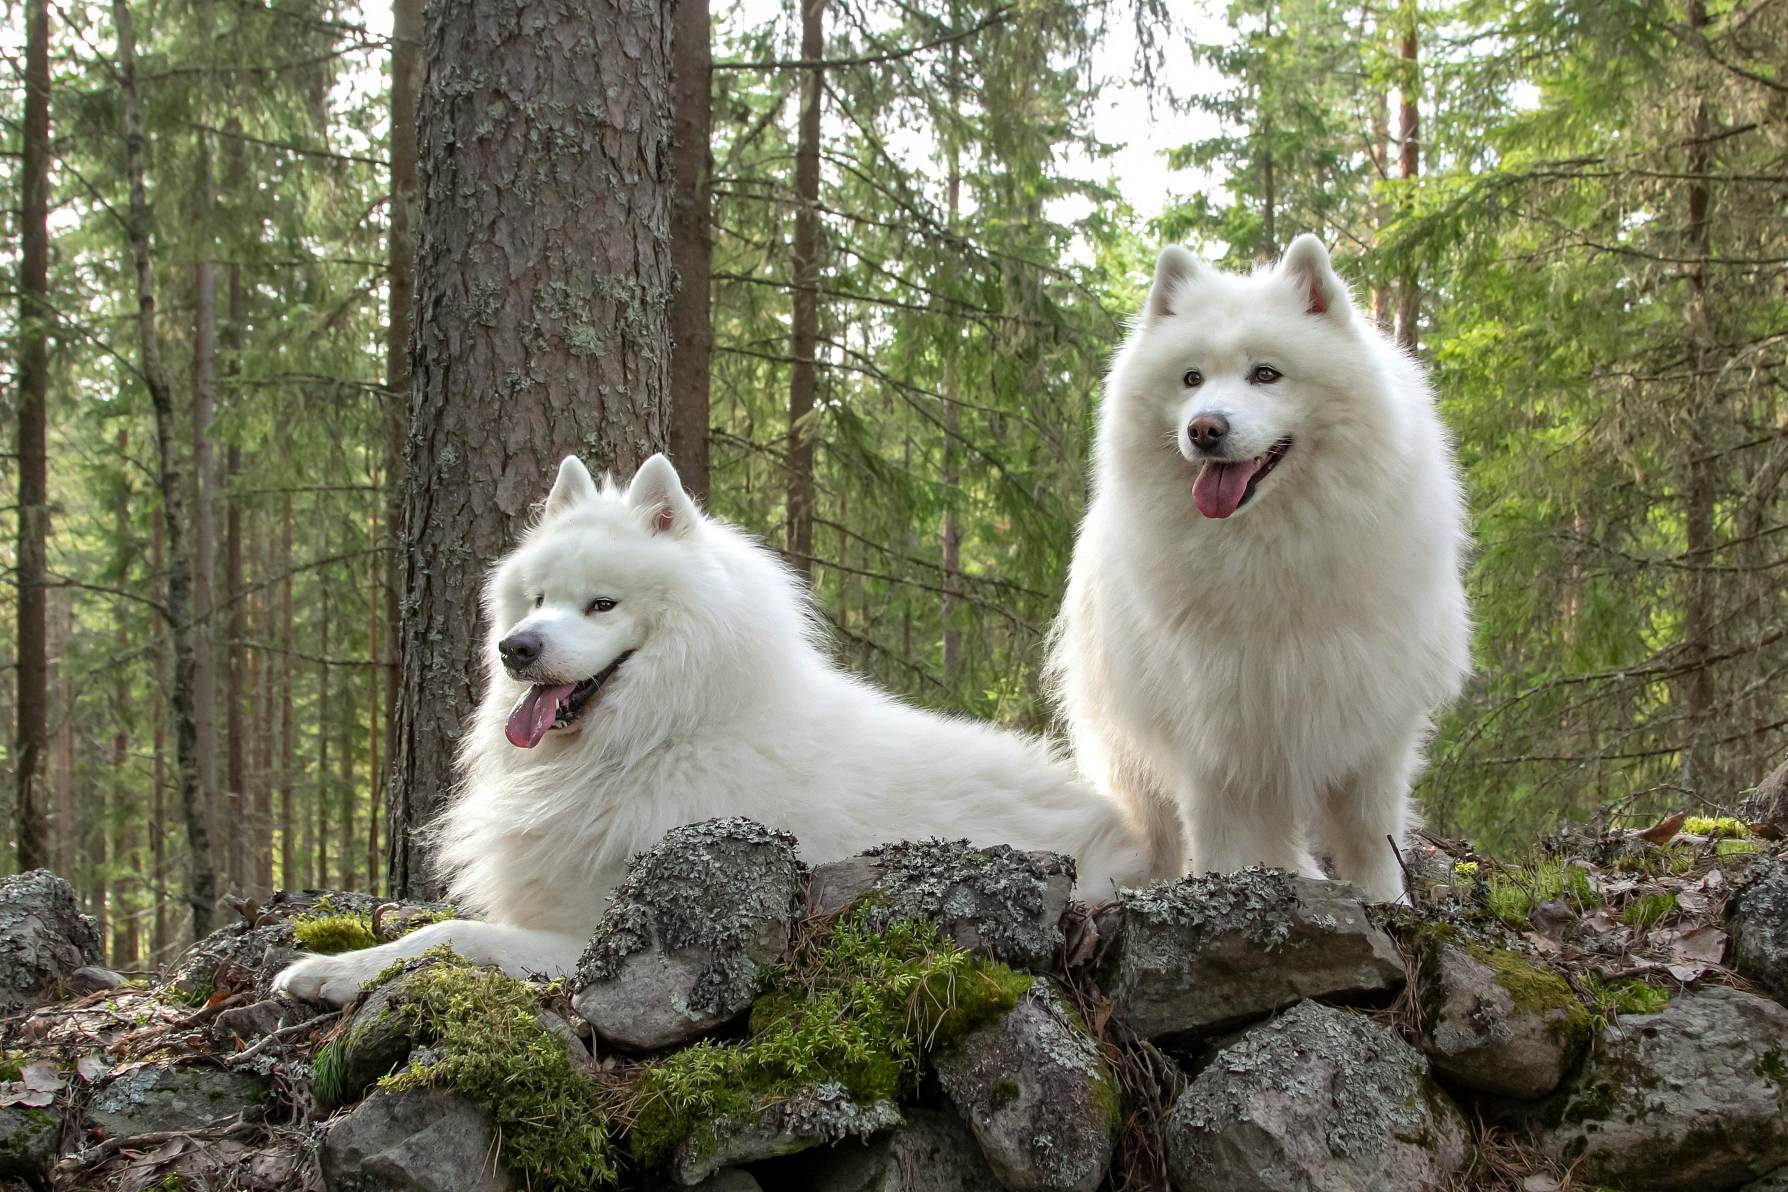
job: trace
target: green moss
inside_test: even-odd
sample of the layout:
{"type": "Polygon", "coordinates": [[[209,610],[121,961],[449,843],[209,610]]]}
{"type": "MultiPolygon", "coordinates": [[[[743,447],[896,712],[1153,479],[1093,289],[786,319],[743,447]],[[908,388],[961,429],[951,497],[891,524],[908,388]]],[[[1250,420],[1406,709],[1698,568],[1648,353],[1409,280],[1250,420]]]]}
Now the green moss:
{"type": "Polygon", "coordinates": [[[1754,1069],[1756,1074],[1779,1088],[1788,1090],[1788,1062],[1784,1061],[1783,1053],[1780,1049],[1772,1048],[1761,1057],[1754,1069]]]}
{"type": "Polygon", "coordinates": [[[1735,856],[1754,853],[1763,851],[1765,847],[1761,841],[1750,839],[1721,839],[1715,842],[1716,856],[1723,859],[1735,856]]]}
{"type": "Polygon", "coordinates": [[[1709,837],[1741,838],[1751,835],[1750,827],[1742,821],[1731,817],[1690,816],[1684,822],[1682,830],[1690,834],[1709,837]]]}
{"type": "Polygon", "coordinates": [[[1658,1013],[1668,1006],[1671,994],[1666,990],[1647,985],[1643,981],[1632,979],[1613,985],[1606,985],[1591,973],[1585,978],[1587,989],[1599,1013],[1605,1016],[1609,1013],[1628,1014],[1647,1014],[1658,1013]]]}
{"type": "Polygon", "coordinates": [[[408,1020],[413,1037],[435,1040],[433,1060],[425,1066],[415,1063],[379,1082],[381,1088],[396,1090],[429,1087],[451,1088],[486,1110],[500,1135],[502,1158],[532,1192],[574,1192],[615,1183],[617,1172],[608,1125],[610,1103],[601,1086],[575,1066],[565,1043],[539,1021],[537,996],[529,986],[494,970],[474,967],[441,949],[434,949],[431,962],[403,976],[401,994],[393,1011],[408,1020]]]}
{"type": "Polygon", "coordinates": [[[748,1114],[776,1099],[825,1082],[840,1082],[859,1103],[895,1099],[915,1088],[926,1054],[960,1040],[969,1030],[1013,1006],[1035,979],[993,962],[978,961],[941,938],[932,924],[898,920],[878,932],[871,929],[862,908],[836,922],[821,946],[796,949],[813,959],[771,975],[770,987],[752,1008],[748,1039],[736,1045],[704,1041],[650,1067],[632,1089],[630,1148],[641,1164],[659,1164],[687,1139],[699,1150],[713,1146],[722,1122],[748,1114]]]}
{"type": "Polygon", "coordinates": [[[1486,898],[1490,911],[1508,925],[1519,930],[1526,930],[1530,913],[1543,903],[1562,899],[1579,914],[1601,906],[1603,900],[1595,889],[1589,872],[1585,867],[1552,858],[1542,858],[1530,864],[1507,866],[1489,876],[1486,886],[1486,898]]]}
{"type": "Polygon", "coordinates": [[[1492,969],[1496,984],[1508,993],[1516,1012],[1553,1017],[1551,1029],[1556,1037],[1573,1044],[1588,1043],[1594,1020],[1567,981],[1556,973],[1533,965],[1517,953],[1509,950],[1471,947],[1472,956],[1492,969]]]}
{"type": "Polygon", "coordinates": [[[1675,896],[1669,893],[1642,894],[1631,900],[1622,911],[1620,917],[1622,922],[1638,931],[1643,932],[1658,924],[1670,913],[1675,910],[1677,905],[1675,896]]]}
{"type": "Polygon", "coordinates": [[[324,954],[334,954],[374,947],[377,941],[373,935],[369,917],[357,915],[323,914],[293,917],[291,924],[295,941],[307,951],[324,954]]]}
{"type": "Polygon", "coordinates": [[[27,1057],[25,1053],[21,1051],[13,1052],[0,1052],[0,1081],[9,1082],[17,1082],[23,1079],[23,1065],[27,1057]]]}
{"type": "Polygon", "coordinates": [[[1465,880],[1475,879],[1479,873],[1479,866],[1477,862],[1471,861],[1456,862],[1453,868],[1453,875],[1456,879],[1465,880]]]}

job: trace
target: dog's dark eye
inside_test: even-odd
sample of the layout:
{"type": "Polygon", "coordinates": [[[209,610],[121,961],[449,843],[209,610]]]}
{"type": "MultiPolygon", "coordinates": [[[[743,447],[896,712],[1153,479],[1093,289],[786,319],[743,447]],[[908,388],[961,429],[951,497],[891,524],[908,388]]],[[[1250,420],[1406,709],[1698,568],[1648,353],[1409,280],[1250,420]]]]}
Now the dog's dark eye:
{"type": "Polygon", "coordinates": [[[1187,371],[1183,377],[1183,382],[1186,387],[1191,388],[1195,388],[1202,384],[1203,377],[1200,371],[1193,369],[1187,371]]]}
{"type": "Polygon", "coordinates": [[[544,594],[538,594],[534,599],[533,606],[537,609],[543,606],[544,598],[544,594]]]}
{"type": "Polygon", "coordinates": [[[586,615],[610,611],[617,605],[617,601],[610,598],[602,597],[592,600],[586,609],[586,615]]]}
{"type": "Polygon", "coordinates": [[[1271,384],[1282,378],[1282,373],[1268,365],[1262,364],[1254,367],[1250,375],[1251,382],[1257,384],[1271,384]]]}

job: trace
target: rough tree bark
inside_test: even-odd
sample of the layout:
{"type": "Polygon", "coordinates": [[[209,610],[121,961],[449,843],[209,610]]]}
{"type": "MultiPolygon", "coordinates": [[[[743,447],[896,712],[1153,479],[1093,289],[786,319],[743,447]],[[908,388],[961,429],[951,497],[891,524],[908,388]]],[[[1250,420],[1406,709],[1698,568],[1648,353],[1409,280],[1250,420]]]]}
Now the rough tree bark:
{"type": "Polygon", "coordinates": [[[802,0],[802,58],[804,63],[796,158],[796,204],[792,267],[792,358],[786,455],[788,468],[786,506],[785,553],[790,564],[804,575],[811,575],[813,518],[815,510],[814,449],[810,423],[817,392],[816,356],[818,333],[820,139],[823,72],[823,31],[825,0],[802,0]]]}
{"type": "Polygon", "coordinates": [[[212,865],[227,871],[229,833],[221,831],[218,768],[216,633],[212,618],[215,608],[216,522],[215,511],[215,468],[211,442],[211,425],[215,411],[216,314],[215,309],[216,274],[209,231],[214,221],[215,201],[209,140],[201,131],[194,193],[195,221],[207,233],[200,238],[198,257],[193,264],[193,318],[190,423],[192,473],[192,537],[191,542],[193,645],[195,659],[193,695],[199,789],[214,853],[212,865]]]}
{"type": "Polygon", "coordinates": [[[389,890],[397,898],[437,891],[418,831],[450,790],[454,745],[476,696],[484,629],[475,613],[484,569],[508,547],[563,456],[576,451],[592,466],[625,474],[667,443],[669,414],[671,35],[668,7],[603,0],[575,6],[538,5],[521,0],[440,0],[425,13],[424,74],[419,111],[422,184],[406,495],[400,697],[390,793],[389,890]]]}
{"type": "MultiPolygon", "coordinates": [[[[232,440],[225,450],[225,569],[226,613],[224,729],[227,749],[223,798],[231,830],[227,834],[228,876],[232,884],[241,889],[251,882],[250,848],[256,835],[248,815],[245,726],[243,701],[247,651],[246,603],[242,550],[242,502],[233,492],[242,468],[242,448],[232,440]]],[[[225,376],[236,399],[246,332],[246,306],[241,264],[233,260],[227,267],[227,309],[222,341],[225,376]]],[[[234,200],[241,203],[246,181],[246,154],[239,121],[232,116],[225,128],[231,135],[226,146],[225,187],[234,200]]]]}
{"type": "MultiPolygon", "coordinates": [[[[1404,182],[1411,185],[1419,175],[1419,41],[1418,12],[1415,0],[1404,0],[1403,9],[1404,25],[1399,55],[1401,61],[1399,127],[1400,162],[1399,175],[1404,182]]],[[[1397,341],[1406,351],[1414,352],[1417,346],[1420,303],[1420,284],[1417,270],[1411,265],[1399,281],[1394,335],[1397,341]]]]}
{"type": "Polygon", "coordinates": [[[17,646],[15,814],[16,860],[20,871],[48,864],[46,757],[47,751],[47,665],[46,544],[48,525],[46,437],[48,294],[48,195],[50,91],[48,6],[46,0],[31,0],[27,6],[26,87],[21,174],[22,199],[18,285],[18,396],[16,449],[18,453],[17,584],[17,646]]]}
{"type": "MultiPolygon", "coordinates": [[[[1720,423],[1713,360],[1715,346],[1708,292],[1708,261],[1711,255],[1710,190],[1707,179],[1711,159],[1709,136],[1713,121],[1705,89],[1693,100],[1685,163],[1686,186],[1687,292],[1684,315],[1691,365],[1689,398],[1681,441],[1687,453],[1684,496],[1685,548],[1683,631],[1688,668],[1684,679],[1688,745],[1683,758],[1683,786],[1710,795],[1716,790],[1713,748],[1708,742],[1715,700],[1710,664],[1716,588],[1709,566],[1715,545],[1716,452],[1708,431],[1720,423]]],[[[1690,0],[1687,14],[1690,27],[1699,38],[1709,21],[1704,0],[1690,0]]]]}
{"type": "Polygon", "coordinates": [[[673,99],[676,115],[673,155],[672,230],[672,260],[677,284],[670,319],[672,341],[670,450],[686,488],[705,503],[709,488],[709,431],[712,342],[710,287],[712,244],[711,211],[711,177],[710,0],[677,0],[673,38],[673,99]]]}
{"type": "Polygon", "coordinates": [[[127,0],[113,0],[112,8],[117,36],[117,75],[122,99],[129,195],[127,226],[136,276],[139,371],[150,394],[155,418],[158,472],[167,565],[166,597],[163,612],[174,642],[175,661],[170,706],[175,729],[176,768],[189,852],[187,895],[195,937],[210,931],[216,897],[216,882],[204,804],[199,786],[193,690],[195,662],[190,563],[185,546],[185,498],[180,474],[172,390],[163,365],[155,326],[156,302],[145,177],[146,132],[136,79],[134,29],[127,0]]]}
{"type": "MultiPolygon", "coordinates": [[[[941,609],[944,679],[954,695],[962,672],[961,634],[955,623],[960,602],[962,529],[959,509],[960,493],[960,455],[958,441],[961,419],[956,349],[947,348],[944,362],[943,445],[942,482],[946,501],[940,542],[944,592],[941,599],[941,609]]],[[[961,173],[960,147],[954,133],[948,138],[946,187],[948,228],[955,233],[960,212],[961,173]]],[[[957,105],[961,79],[960,46],[952,43],[949,53],[948,93],[952,109],[957,105]]],[[[959,24],[957,11],[952,4],[951,21],[953,28],[959,24]]]]}

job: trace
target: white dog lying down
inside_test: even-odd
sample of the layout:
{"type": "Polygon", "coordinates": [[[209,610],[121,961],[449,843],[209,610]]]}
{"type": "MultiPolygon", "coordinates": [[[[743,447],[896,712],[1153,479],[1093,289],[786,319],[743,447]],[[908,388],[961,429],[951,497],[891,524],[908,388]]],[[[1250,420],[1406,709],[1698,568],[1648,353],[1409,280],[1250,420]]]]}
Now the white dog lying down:
{"type": "Polygon", "coordinates": [[[446,941],[463,956],[517,974],[568,974],[630,857],[676,826],[720,816],[744,815],[795,834],[810,864],[848,857],[880,842],[937,836],[1072,854],[1088,897],[1149,879],[1144,846],[1119,806],[1092,791],[1041,742],[984,724],[914,710],[834,667],[801,583],[774,554],[736,528],[701,514],[662,455],[643,464],[626,492],[596,484],[578,459],[566,458],[539,521],[493,572],[484,595],[489,637],[486,692],[460,748],[461,789],[431,833],[456,906],[488,920],[432,924],[394,943],[349,954],[306,958],[279,974],[278,991],[343,1005],[392,960],[446,941]]]}
{"type": "Polygon", "coordinates": [[[1278,267],[1243,277],[1220,273],[1177,246],[1163,251],[1140,321],[1113,366],[1098,428],[1092,501],[1079,534],[1052,658],[1080,767],[1149,827],[1160,868],[1228,872],[1257,862],[1319,876],[1309,845],[1317,842],[1332,856],[1336,871],[1385,901],[1402,894],[1401,869],[1387,836],[1401,840],[1410,822],[1409,791],[1432,712],[1457,694],[1468,670],[1469,626],[1459,567],[1465,535],[1461,494],[1447,440],[1419,365],[1355,312],[1322,244],[1307,234],[1293,243],[1278,267]]]}

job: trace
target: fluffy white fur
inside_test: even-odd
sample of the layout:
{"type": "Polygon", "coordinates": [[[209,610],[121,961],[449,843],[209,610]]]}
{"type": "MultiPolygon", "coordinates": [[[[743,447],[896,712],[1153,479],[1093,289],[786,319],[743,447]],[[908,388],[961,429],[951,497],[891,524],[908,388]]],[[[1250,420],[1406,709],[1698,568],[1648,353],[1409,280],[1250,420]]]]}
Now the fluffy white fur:
{"type": "Polygon", "coordinates": [[[1222,873],[1259,862],[1320,877],[1312,848],[1330,856],[1336,876],[1358,881],[1375,899],[1394,900],[1404,887],[1388,836],[1401,842],[1412,821],[1409,794],[1433,711],[1457,694],[1469,669],[1469,619],[1459,572],[1466,529],[1449,443],[1419,365],[1356,312],[1321,243],[1307,234],[1293,243],[1278,266],[1243,277],[1221,273],[1177,246],[1163,251],[1140,321],[1113,364],[1098,429],[1091,504],[1079,534],[1051,661],[1082,771],[1146,825],[1158,867],[1222,873]],[[1195,418],[1215,414],[1227,418],[1226,459],[1257,457],[1289,435],[1293,445],[1247,501],[1226,518],[1201,516],[1192,489],[1206,458],[1187,431],[1195,418]]]}
{"type": "Polygon", "coordinates": [[[432,834],[456,906],[489,921],[433,924],[393,944],[341,956],[308,958],[280,974],[281,990],[340,1004],[391,960],[448,941],[463,955],[516,972],[566,973],[631,858],[675,826],[723,815],[745,815],[795,834],[810,864],[850,856],[876,843],[935,835],[1072,853],[1089,897],[1151,876],[1124,809],[1085,784],[1041,742],[984,724],[917,711],[839,670],[831,661],[802,584],[775,555],[737,529],[700,513],[667,460],[657,455],[642,466],[627,492],[597,486],[575,457],[565,460],[539,521],[492,573],[486,589],[486,692],[459,750],[463,785],[432,834]],[[532,683],[572,682],[596,674],[632,651],[570,727],[554,729],[530,749],[510,744],[504,725],[532,683]],[[498,641],[519,633],[537,634],[544,649],[519,680],[498,659],[498,641]],[[614,607],[592,611],[597,597],[614,607]]]}

